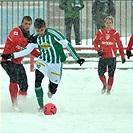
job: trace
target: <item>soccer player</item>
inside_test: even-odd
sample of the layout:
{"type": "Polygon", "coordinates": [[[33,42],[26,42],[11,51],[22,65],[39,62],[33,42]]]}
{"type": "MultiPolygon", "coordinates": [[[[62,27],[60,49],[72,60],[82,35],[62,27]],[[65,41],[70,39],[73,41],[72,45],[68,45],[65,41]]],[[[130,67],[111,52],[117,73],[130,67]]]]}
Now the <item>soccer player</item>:
{"type": "MultiPolygon", "coordinates": [[[[22,61],[24,57],[21,57],[16,59],[8,60],[8,58],[3,54],[12,54],[12,53],[20,51],[25,48],[28,44],[29,43],[35,43],[36,41],[36,37],[32,37],[34,36],[29,34],[29,30],[32,24],[32,18],[29,16],[24,16],[22,20],[21,25],[12,29],[7,38],[5,45],[1,62],[1,65],[6,72],[9,76],[10,79],[9,88],[12,104],[13,110],[15,111],[19,111],[17,100],[17,97],[18,95],[25,96],[27,95],[28,84],[27,81],[27,77],[24,66],[23,67],[22,61]],[[19,85],[19,90],[18,88],[19,85]]],[[[39,53],[35,48],[32,53],[30,53],[37,57],[38,57],[39,53]]]]}
{"type": "Polygon", "coordinates": [[[34,27],[37,33],[37,44],[29,44],[26,49],[20,52],[12,54],[13,55],[4,55],[7,56],[10,58],[17,58],[21,56],[24,56],[28,54],[38,45],[38,50],[39,48],[40,54],[38,60],[36,63],[35,76],[35,91],[38,103],[40,107],[40,111],[44,106],[43,101],[43,89],[41,85],[43,79],[46,75],[49,79],[48,92],[48,97],[51,98],[53,94],[55,94],[57,90],[58,85],[60,82],[62,74],[63,64],[63,63],[66,59],[65,52],[64,54],[63,47],[66,47],[70,52],[75,61],[81,65],[83,64],[85,60],[80,58],[72,46],[59,31],[55,30],[51,28],[46,28],[46,24],[44,20],[40,18],[37,18],[34,22],[34,27]]]}
{"type": "Polygon", "coordinates": [[[128,59],[130,59],[131,56],[133,56],[131,52],[131,51],[133,44],[133,34],[130,38],[128,45],[126,49],[126,54],[128,59]]]}
{"type": "Polygon", "coordinates": [[[107,94],[111,94],[110,93],[113,83],[114,79],[114,75],[116,67],[116,62],[117,48],[118,46],[119,51],[121,56],[122,64],[125,63],[126,60],[125,59],[124,50],[120,37],[119,33],[114,29],[112,28],[113,22],[113,17],[111,16],[107,16],[104,20],[105,28],[98,30],[94,39],[94,47],[96,51],[97,51],[100,58],[99,57],[98,70],[98,74],[101,81],[103,85],[102,91],[101,92],[102,94],[106,92],[107,89],[107,94]],[[106,76],[103,74],[107,71],[105,70],[108,69],[108,80],[106,80],[106,76]]]}

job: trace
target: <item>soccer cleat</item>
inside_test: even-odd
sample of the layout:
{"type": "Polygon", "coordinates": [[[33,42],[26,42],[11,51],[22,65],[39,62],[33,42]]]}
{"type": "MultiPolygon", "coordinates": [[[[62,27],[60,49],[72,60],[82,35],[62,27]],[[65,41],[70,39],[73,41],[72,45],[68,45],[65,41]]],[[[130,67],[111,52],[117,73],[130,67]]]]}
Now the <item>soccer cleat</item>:
{"type": "Polygon", "coordinates": [[[48,93],[47,94],[50,99],[53,95],[50,91],[49,84],[48,86],[48,93]]]}
{"type": "Polygon", "coordinates": [[[38,112],[43,112],[43,108],[41,106],[39,109],[38,107],[38,112]]]}
{"type": "Polygon", "coordinates": [[[106,94],[110,95],[111,94],[109,90],[107,90],[106,94]]]}
{"type": "Polygon", "coordinates": [[[107,85],[103,86],[102,91],[101,89],[101,94],[104,94],[106,90],[106,86],[107,85]]]}
{"type": "Polygon", "coordinates": [[[20,112],[20,109],[17,104],[14,104],[12,107],[13,112],[20,112]]]}
{"type": "Polygon", "coordinates": [[[47,94],[50,99],[53,95],[49,90],[47,94]]]}

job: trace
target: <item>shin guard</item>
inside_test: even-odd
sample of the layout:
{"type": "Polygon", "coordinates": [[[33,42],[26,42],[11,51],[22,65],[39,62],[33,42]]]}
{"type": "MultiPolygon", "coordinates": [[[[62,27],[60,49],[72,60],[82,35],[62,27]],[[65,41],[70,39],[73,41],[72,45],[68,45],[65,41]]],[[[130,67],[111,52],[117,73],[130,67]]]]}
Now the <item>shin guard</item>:
{"type": "Polygon", "coordinates": [[[108,80],[108,87],[107,91],[111,91],[112,85],[113,85],[114,77],[109,77],[108,80]]]}
{"type": "Polygon", "coordinates": [[[104,87],[105,85],[106,87],[106,78],[104,74],[103,76],[99,76],[100,79],[104,87]]]}
{"type": "Polygon", "coordinates": [[[9,90],[11,98],[12,103],[13,105],[17,103],[17,99],[18,87],[17,83],[14,83],[10,82],[9,86],[9,90]]]}
{"type": "Polygon", "coordinates": [[[41,107],[39,108],[43,108],[44,107],[43,102],[43,91],[42,87],[35,87],[35,92],[39,106],[41,107]]]}

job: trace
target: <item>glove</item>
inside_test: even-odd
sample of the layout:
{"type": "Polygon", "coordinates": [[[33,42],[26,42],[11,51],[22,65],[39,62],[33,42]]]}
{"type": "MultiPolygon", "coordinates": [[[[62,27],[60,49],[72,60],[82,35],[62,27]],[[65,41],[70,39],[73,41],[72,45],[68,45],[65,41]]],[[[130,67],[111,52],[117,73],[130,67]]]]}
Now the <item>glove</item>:
{"type": "Polygon", "coordinates": [[[33,36],[33,34],[29,37],[28,38],[28,43],[37,43],[37,36],[33,36]]]}
{"type": "Polygon", "coordinates": [[[1,57],[7,60],[8,59],[14,59],[14,54],[2,54],[1,57]]]}
{"type": "Polygon", "coordinates": [[[120,60],[122,60],[122,64],[124,64],[126,61],[124,57],[123,59],[120,60]]]}
{"type": "Polygon", "coordinates": [[[80,67],[85,61],[85,59],[80,59],[76,62],[80,64],[80,67]]]}
{"type": "Polygon", "coordinates": [[[82,8],[78,7],[73,7],[74,12],[75,11],[78,11],[82,8]]]}
{"type": "Polygon", "coordinates": [[[103,53],[100,49],[98,52],[99,57],[100,56],[104,55],[103,54],[103,53]]]}
{"type": "Polygon", "coordinates": [[[129,59],[131,56],[131,51],[126,51],[127,58],[129,59]]]}

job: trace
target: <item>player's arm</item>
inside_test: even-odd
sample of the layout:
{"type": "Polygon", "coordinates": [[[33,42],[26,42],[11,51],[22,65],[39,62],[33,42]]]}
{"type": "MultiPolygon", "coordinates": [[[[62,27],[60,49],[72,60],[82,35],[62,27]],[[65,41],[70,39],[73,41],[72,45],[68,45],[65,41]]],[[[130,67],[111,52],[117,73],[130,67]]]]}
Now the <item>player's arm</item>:
{"type": "Polygon", "coordinates": [[[122,42],[118,33],[116,39],[118,47],[121,57],[121,58],[125,58],[123,44],[122,46],[122,42]]]}
{"type": "Polygon", "coordinates": [[[18,45],[24,47],[26,47],[28,43],[28,39],[24,37],[22,37],[22,35],[20,34],[22,34],[20,30],[18,28],[14,28],[10,33],[8,37],[8,38],[12,43],[10,44],[14,46],[12,47],[16,47],[18,45]]]}
{"type": "Polygon", "coordinates": [[[98,52],[98,56],[102,57],[103,53],[103,52],[99,46],[98,47],[100,35],[101,30],[99,30],[96,34],[96,35],[93,42],[94,44],[94,49],[98,52]]]}
{"type": "Polygon", "coordinates": [[[128,45],[126,49],[127,51],[131,51],[133,44],[133,34],[130,38],[128,45]]]}
{"type": "Polygon", "coordinates": [[[101,50],[99,46],[97,45],[99,44],[100,32],[98,31],[95,36],[93,43],[94,43],[94,49],[97,51],[101,50]]]}
{"type": "Polygon", "coordinates": [[[66,39],[59,40],[59,42],[57,39],[55,40],[63,46],[66,47],[68,51],[69,51],[76,62],[80,64],[80,66],[86,61],[84,59],[80,59],[80,58],[73,47],[72,46],[66,39]]]}
{"type": "Polygon", "coordinates": [[[34,36],[34,34],[28,36],[27,38],[22,36],[23,33],[18,29],[20,28],[15,28],[10,32],[10,36],[9,34],[8,38],[12,43],[12,44],[14,48],[17,44],[18,45],[22,47],[26,47],[28,43],[37,43],[37,36],[34,36]]]}
{"type": "Polygon", "coordinates": [[[40,53],[35,47],[32,52],[30,54],[36,57],[37,57],[41,54],[40,53]]]}
{"type": "Polygon", "coordinates": [[[125,63],[126,60],[125,59],[124,49],[122,43],[122,41],[121,41],[119,33],[117,33],[116,36],[116,40],[121,57],[122,63],[122,64],[125,63]]]}
{"type": "Polygon", "coordinates": [[[37,45],[38,44],[30,43],[29,43],[25,49],[21,51],[17,52],[15,52],[12,54],[2,54],[1,57],[3,57],[5,59],[13,59],[17,58],[28,55],[29,54],[30,54],[37,45]]]}
{"type": "Polygon", "coordinates": [[[131,51],[133,44],[133,34],[130,38],[128,45],[126,49],[126,53],[128,60],[132,55],[131,51]]]}

